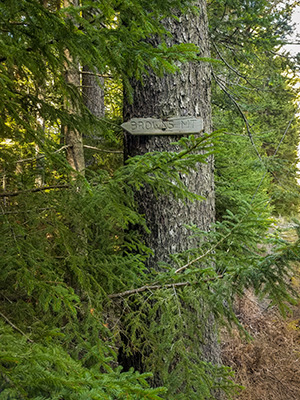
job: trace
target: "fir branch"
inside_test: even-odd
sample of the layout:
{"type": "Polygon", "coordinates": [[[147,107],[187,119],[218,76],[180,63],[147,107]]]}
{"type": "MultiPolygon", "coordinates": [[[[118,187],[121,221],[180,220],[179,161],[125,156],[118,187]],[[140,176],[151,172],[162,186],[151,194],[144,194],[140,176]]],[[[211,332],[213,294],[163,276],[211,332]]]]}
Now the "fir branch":
{"type": "MultiPolygon", "coordinates": [[[[174,157],[170,159],[165,162],[165,165],[171,165],[175,162],[183,159],[194,151],[200,148],[201,150],[201,147],[202,143],[212,138],[215,134],[220,132],[221,131],[216,131],[199,138],[198,138],[194,144],[190,147],[177,153],[175,153],[174,157]]],[[[161,165],[157,165],[153,167],[152,167],[142,172],[146,175],[154,172],[157,170],[161,169],[161,165]]],[[[179,142],[177,144],[181,142],[179,140],[179,142]]]]}
{"type": "MultiPolygon", "coordinates": [[[[198,257],[197,257],[175,271],[176,275],[177,274],[183,271],[195,263],[203,259],[214,251],[221,244],[229,237],[232,235],[233,231],[237,229],[242,223],[248,215],[250,211],[250,208],[237,224],[233,226],[233,228],[214,245],[203,254],[198,257]]],[[[257,193],[258,189],[262,182],[262,180],[259,184],[255,194],[257,193]]],[[[253,202],[255,196],[255,195],[254,195],[252,199],[253,202]]],[[[265,176],[265,174],[262,179],[263,180],[265,176]]]]}

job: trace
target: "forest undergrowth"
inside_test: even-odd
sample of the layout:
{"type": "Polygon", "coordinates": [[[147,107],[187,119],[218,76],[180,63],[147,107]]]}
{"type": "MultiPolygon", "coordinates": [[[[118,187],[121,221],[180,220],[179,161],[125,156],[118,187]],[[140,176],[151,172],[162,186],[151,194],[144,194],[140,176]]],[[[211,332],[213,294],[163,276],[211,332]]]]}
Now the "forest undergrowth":
{"type": "MultiPolygon", "coordinates": [[[[247,332],[251,335],[250,339],[241,337],[238,328],[234,328],[231,333],[223,332],[222,341],[222,357],[224,364],[230,366],[235,372],[235,379],[238,384],[242,385],[245,389],[234,399],[239,400],[296,400],[300,399],[300,303],[290,306],[287,314],[284,318],[275,307],[268,307],[267,303],[259,301],[252,291],[246,291],[244,297],[236,300],[236,312],[240,322],[247,332]]],[[[290,225],[281,220],[278,225],[283,227],[281,235],[285,241],[294,242],[297,238],[296,232],[290,225]]],[[[293,285],[300,297],[300,263],[295,263],[295,274],[292,280],[293,285]]]]}

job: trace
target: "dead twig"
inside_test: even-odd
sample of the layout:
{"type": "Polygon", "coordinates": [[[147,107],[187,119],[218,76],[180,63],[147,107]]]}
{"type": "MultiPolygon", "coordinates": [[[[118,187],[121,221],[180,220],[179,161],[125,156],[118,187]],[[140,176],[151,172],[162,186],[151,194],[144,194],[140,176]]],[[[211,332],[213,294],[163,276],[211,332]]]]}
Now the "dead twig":
{"type": "Polygon", "coordinates": [[[0,316],[14,329],[16,330],[20,333],[31,343],[33,343],[33,340],[32,340],[19,328],[10,321],[4,314],[0,312],[0,316]]]}
{"type": "Polygon", "coordinates": [[[112,299],[116,298],[129,296],[133,294],[136,294],[141,293],[147,291],[153,291],[161,289],[168,289],[173,288],[175,291],[175,288],[185,287],[195,285],[201,283],[206,283],[210,282],[215,281],[218,279],[222,279],[225,275],[219,275],[217,276],[205,279],[199,282],[194,283],[188,282],[190,281],[165,284],[147,285],[134,289],[129,290],[122,292],[108,295],[109,298],[112,299]]]}
{"type": "Polygon", "coordinates": [[[0,198],[3,197],[12,197],[17,196],[21,194],[32,193],[49,190],[52,190],[65,189],[70,187],[70,185],[66,184],[62,184],[60,185],[55,185],[42,187],[34,188],[26,190],[21,191],[9,192],[4,192],[0,193],[0,198]]]}

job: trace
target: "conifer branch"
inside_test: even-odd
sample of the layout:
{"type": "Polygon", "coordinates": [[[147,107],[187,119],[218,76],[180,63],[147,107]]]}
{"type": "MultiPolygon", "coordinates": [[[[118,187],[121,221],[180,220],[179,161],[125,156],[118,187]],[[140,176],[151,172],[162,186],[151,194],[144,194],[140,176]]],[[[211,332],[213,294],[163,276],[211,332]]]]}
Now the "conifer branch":
{"type": "MultiPolygon", "coordinates": [[[[203,254],[198,257],[197,257],[175,271],[176,274],[181,272],[186,269],[190,266],[204,258],[211,253],[226,239],[231,236],[234,230],[241,225],[241,224],[248,214],[250,212],[248,211],[234,227],[229,231],[227,235],[224,236],[214,245],[203,254]]],[[[259,187],[261,183],[262,182],[260,182],[259,187]]]]}

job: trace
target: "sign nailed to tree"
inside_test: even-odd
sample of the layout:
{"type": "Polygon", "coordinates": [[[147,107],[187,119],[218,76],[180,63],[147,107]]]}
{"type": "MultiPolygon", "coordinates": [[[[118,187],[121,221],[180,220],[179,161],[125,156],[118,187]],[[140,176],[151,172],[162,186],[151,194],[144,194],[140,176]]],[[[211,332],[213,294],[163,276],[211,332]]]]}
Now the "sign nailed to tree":
{"type": "Polygon", "coordinates": [[[195,133],[199,133],[203,128],[203,122],[202,118],[196,117],[175,117],[171,118],[164,119],[146,118],[134,118],[129,121],[122,124],[121,127],[133,135],[178,135],[195,133]]]}

